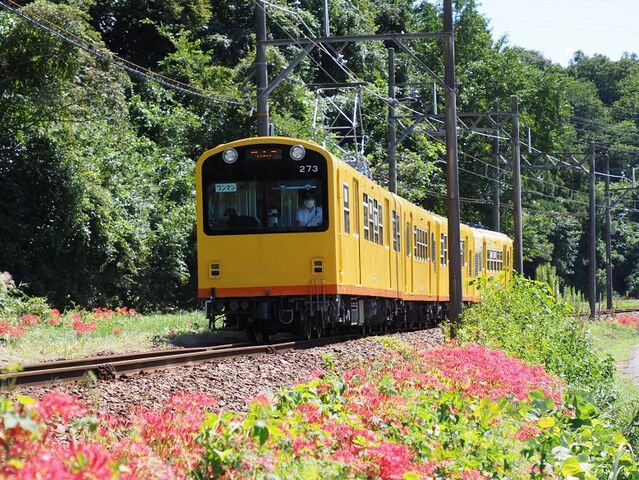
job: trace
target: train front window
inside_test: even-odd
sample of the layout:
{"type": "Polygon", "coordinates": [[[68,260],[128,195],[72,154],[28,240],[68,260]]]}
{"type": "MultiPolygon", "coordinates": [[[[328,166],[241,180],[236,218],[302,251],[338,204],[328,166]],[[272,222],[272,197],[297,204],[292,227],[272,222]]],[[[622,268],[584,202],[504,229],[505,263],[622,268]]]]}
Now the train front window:
{"type": "Polygon", "coordinates": [[[238,160],[232,164],[225,163],[219,155],[212,156],[204,162],[202,169],[204,201],[204,231],[210,235],[298,232],[303,231],[325,231],[328,227],[327,191],[325,187],[327,175],[326,161],[322,155],[308,150],[306,157],[300,161],[293,161],[288,154],[288,146],[273,146],[272,150],[283,152],[274,157],[264,158],[250,154],[252,150],[239,148],[238,160]]]}

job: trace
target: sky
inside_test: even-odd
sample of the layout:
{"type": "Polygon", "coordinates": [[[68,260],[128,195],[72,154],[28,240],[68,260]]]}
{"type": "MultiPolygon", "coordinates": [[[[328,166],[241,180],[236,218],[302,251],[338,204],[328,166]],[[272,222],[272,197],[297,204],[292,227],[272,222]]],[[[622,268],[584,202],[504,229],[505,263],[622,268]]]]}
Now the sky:
{"type": "Polygon", "coordinates": [[[624,52],[639,53],[639,0],[478,0],[479,10],[489,18],[494,38],[507,34],[510,44],[542,52],[546,58],[550,58],[554,62],[567,66],[575,51],[581,50],[590,56],[596,53],[604,54],[614,60],[618,60],[624,52]]]}

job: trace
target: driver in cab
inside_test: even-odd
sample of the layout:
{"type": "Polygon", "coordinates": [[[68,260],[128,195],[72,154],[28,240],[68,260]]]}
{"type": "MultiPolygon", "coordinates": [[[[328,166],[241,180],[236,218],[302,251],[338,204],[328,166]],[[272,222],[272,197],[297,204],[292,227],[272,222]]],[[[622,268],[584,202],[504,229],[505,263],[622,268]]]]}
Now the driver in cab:
{"type": "Polygon", "coordinates": [[[296,226],[309,227],[316,227],[322,225],[322,207],[318,206],[314,195],[309,193],[305,195],[303,202],[303,206],[297,210],[296,214],[295,223],[296,226]]]}

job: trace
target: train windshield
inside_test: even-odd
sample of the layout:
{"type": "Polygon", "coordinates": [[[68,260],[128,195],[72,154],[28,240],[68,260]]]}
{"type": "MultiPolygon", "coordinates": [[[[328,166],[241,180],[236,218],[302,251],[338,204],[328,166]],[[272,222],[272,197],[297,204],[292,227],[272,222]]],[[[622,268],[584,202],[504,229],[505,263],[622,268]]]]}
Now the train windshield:
{"type": "Polygon", "coordinates": [[[254,233],[278,233],[308,231],[325,231],[328,227],[326,180],[327,175],[326,160],[319,153],[309,151],[302,161],[294,161],[288,155],[289,146],[281,146],[276,156],[265,159],[251,154],[255,149],[239,148],[237,161],[229,165],[222,160],[220,154],[211,157],[203,163],[203,179],[205,232],[210,235],[226,235],[254,233]]]}

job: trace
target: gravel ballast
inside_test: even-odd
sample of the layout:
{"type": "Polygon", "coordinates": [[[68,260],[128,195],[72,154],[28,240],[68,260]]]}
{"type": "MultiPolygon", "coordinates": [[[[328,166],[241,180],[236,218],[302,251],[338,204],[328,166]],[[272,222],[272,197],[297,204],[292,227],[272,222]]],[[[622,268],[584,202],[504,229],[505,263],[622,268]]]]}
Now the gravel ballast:
{"type": "MultiPolygon", "coordinates": [[[[102,380],[92,384],[88,382],[75,382],[51,386],[19,388],[18,392],[37,399],[49,391],[59,391],[79,397],[89,404],[97,407],[98,413],[125,415],[133,408],[156,408],[165,402],[171,393],[182,390],[206,393],[218,399],[219,406],[227,410],[246,411],[247,401],[262,393],[276,392],[281,386],[289,386],[306,380],[311,372],[322,368],[325,355],[330,355],[338,369],[345,369],[383,352],[385,347],[370,337],[308,349],[216,360],[153,372],[144,372],[130,376],[122,376],[112,380],[102,380]]],[[[441,331],[436,328],[395,334],[389,336],[414,344],[420,344],[424,349],[443,343],[441,331]]]]}

